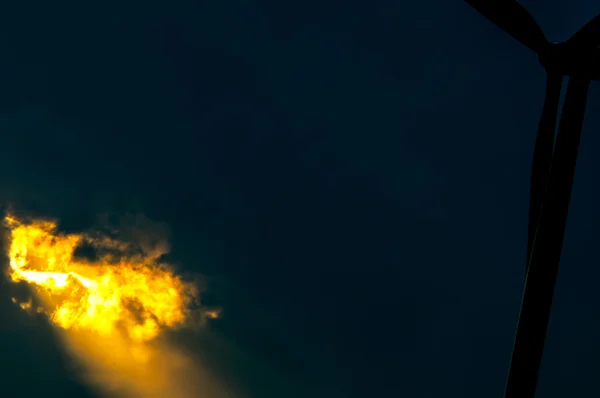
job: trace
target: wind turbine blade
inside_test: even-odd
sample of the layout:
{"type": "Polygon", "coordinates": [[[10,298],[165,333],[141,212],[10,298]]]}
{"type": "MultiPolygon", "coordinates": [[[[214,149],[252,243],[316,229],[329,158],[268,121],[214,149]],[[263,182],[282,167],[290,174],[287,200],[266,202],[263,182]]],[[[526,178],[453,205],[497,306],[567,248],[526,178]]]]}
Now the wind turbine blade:
{"type": "Polygon", "coordinates": [[[535,52],[540,53],[549,44],[542,30],[533,17],[526,9],[514,0],[465,0],[468,4],[514,38],[535,52]]]}
{"type": "Polygon", "coordinates": [[[536,139],[533,157],[530,192],[527,258],[527,269],[539,218],[543,199],[546,189],[552,158],[557,116],[563,77],[559,74],[549,73],[547,75],[545,99],[536,139]]]}
{"type": "Polygon", "coordinates": [[[570,38],[564,43],[576,49],[580,49],[585,51],[594,49],[596,47],[600,46],[600,13],[593,18],[570,38]]]}
{"type": "Polygon", "coordinates": [[[558,271],[572,188],[590,80],[586,78],[572,77],[569,82],[552,160],[547,190],[543,202],[529,263],[516,336],[505,394],[505,398],[534,398],[536,389],[558,271]]]}

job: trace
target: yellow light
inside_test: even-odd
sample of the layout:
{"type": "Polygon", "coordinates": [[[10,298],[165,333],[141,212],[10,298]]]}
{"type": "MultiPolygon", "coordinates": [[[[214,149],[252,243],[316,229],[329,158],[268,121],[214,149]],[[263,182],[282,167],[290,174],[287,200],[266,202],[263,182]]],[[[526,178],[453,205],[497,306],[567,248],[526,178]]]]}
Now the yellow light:
{"type": "MultiPolygon", "coordinates": [[[[65,329],[90,331],[106,336],[118,330],[124,332],[133,342],[144,342],[154,339],[166,328],[172,328],[182,325],[186,319],[189,298],[192,291],[191,287],[164,265],[158,263],[156,259],[142,254],[131,254],[126,252],[127,244],[106,238],[95,238],[82,234],[58,234],[56,223],[47,221],[22,222],[10,214],[5,221],[10,230],[10,241],[9,254],[11,279],[15,282],[25,281],[31,284],[48,307],[48,315],[55,324],[65,329]],[[116,262],[107,254],[94,261],[74,258],[75,248],[84,242],[100,249],[107,247],[121,251],[116,262]]],[[[24,303],[20,307],[30,309],[32,304],[24,303]]]]}

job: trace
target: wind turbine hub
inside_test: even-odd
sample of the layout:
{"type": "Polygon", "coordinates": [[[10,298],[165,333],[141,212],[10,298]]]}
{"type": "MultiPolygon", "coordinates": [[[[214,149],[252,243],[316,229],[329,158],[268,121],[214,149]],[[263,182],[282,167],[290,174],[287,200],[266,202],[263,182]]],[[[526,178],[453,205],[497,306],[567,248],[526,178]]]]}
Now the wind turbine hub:
{"type": "Polygon", "coordinates": [[[545,49],[539,53],[538,60],[548,73],[558,74],[564,76],[578,76],[588,78],[591,80],[600,80],[600,49],[597,48],[592,51],[580,51],[572,46],[565,42],[559,43],[552,43],[545,49]]]}

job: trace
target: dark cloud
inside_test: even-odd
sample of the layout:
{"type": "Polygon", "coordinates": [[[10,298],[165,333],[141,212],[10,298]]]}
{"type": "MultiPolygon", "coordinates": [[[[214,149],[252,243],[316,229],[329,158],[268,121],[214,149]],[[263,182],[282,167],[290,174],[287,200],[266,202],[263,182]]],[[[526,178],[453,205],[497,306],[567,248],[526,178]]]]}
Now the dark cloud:
{"type": "MultiPolygon", "coordinates": [[[[6,59],[0,67],[1,99],[0,198],[32,213],[59,218],[64,230],[81,230],[97,224],[99,213],[120,216],[141,214],[168,225],[169,233],[134,217],[124,221],[128,235],[150,250],[164,251],[167,236],[171,245],[169,257],[182,271],[203,274],[210,305],[223,306],[223,315],[203,337],[184,335],[173,338],[208,364],[211,371],[248,396],[437,396],[445,394],[472,398],[502,394],[523,282],[527,200],[531,151],[543,95],[544,75],[534,55],[486,21],[463,2],[277,2],[262,0],[255,2],[176,2],[163,9],[152,5],[103,3],[102,10],[83,4],[40,6],[35,18],[19,3],[0,26],[8,33],[0,44],[6,59]]],[[[599,95],[592,87],[563,263],[540,386],[542,396],[594,395],[598,325],[594,318],[596,215],[595,179],[599,95]]],[[[66,395],[77,386],[52,340],[41,358],[29,344],[52,335],[21,312],[5,296],[0,303],[2,322],[3,366],[16,388],[42,389],[46,377],[57,381],[47,387],[66,395]],[[35,383],[20,383],[26,369],[33,369],[35,383]]],[[[541,2],[524,0],[553,41],[565,38],[600,9],[594,2],[541,2]]]]}

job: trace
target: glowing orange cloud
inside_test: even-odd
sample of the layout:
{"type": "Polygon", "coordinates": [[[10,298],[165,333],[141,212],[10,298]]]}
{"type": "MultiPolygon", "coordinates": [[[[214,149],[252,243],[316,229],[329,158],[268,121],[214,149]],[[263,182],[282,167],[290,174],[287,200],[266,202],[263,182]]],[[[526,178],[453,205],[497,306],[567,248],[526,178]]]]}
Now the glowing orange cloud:
{"type": "Polygon", "coordinates": [[[74,253],[77,246],[84,243],[103,249],[125,248],[125,244],[105,238],[96,239],[80,234],[61,234],[56,232],[56,223],[47,221],[21,222],[11,215],[4,218],[10,230],[10,246],[9,250],[10,276],[14,282],[25,281],[33,285],[47,305],[51,321],[65,329],[87,330],[106,336],[119,329],[135,342],[148,341],[158,336],[162,329],[178,327],[186,320],[187,310],[193,289],[164,265],[157,263],[156,258],[121,251],[116,256],[114,250],[98,251],[100,258],[94,261],[75,259],[74,253]]]}

